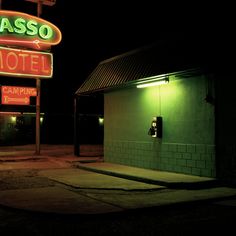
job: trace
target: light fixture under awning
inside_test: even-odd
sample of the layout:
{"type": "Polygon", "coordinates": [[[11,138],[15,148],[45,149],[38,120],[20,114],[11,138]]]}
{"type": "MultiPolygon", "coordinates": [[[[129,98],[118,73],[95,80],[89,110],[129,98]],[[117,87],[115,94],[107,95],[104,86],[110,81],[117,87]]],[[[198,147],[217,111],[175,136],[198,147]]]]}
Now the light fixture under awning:
{"type": "Polygon", "coordinates": [[[156,86],[169,83],[169,79],[167,77],[163,78],[157,77],[152,79],[148,78],[146,78],[148,79],[144,81],[138,84],[137,83],[137,88],[144,88],[154,86],[156,86]]]}

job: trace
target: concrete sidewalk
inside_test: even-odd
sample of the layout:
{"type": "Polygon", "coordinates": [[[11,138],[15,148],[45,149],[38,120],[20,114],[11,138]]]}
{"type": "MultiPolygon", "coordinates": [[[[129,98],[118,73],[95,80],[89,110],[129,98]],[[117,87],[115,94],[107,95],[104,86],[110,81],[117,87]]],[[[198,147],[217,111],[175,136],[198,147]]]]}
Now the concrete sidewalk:
{"type": "Polygon", "coordinates": [[[90,215],[123,212],[129,210],[160,207],[175,204],[185,204],[202,201],[217,200],[230,198],[230,204],[235,204],[236,200],[236,188],[232,188],[219,185],[216,179],[145,169],[103,162],[99,158],[87,157],[76,157],[72,155],[64,155],[58,152],[54,154],[50,152],[50,156],[41,156],[39,160],[33,156],[12,157],[7,159],[3,156],[1,157],[0,168],[2,172],[0,176],[0,187],[4,186],[8,188],[1,188],[0,195],[0,205],[24,210],[45,213],[67,214],[90,215]],[[18,170],[27,172],[27,170],[31,171],[28,175],[21,177],[17,176],[12,179],[8,173],[17,173],[18,170]],[[32,169],[36,175],[32,176],[32,169]],[[16,181],[11,185],[12,180],[16,181]]]}
{"type": "Polygon", "coordinates": [[[96,172],[109,175],[123,178],[138,181],[145,183],[165,186],[169,188],[185,188],[189,189],[202,188],[206,188],[216,186],[219,184],[217,179],[213,178],[197,176],[190,175],[178,173],[169,172],[165,171],[153,170],[141,168],[122,165],[118,164],[102,162],[101,163],[95,162],[97,163],[86,163],[83,161],[79,161],[74,164],[78,168],[96,172]]]}
{"type": "MultiPolygon", "coordinates": [[[[236,202],[236,189],[222,186],[200,189],[172,189],[154,184],[149,184],[112,176],[74,168],[59,168],[55,169],[40,169],[36,177],[40,182],[33,185],[15,189],[9,189],[0,191],[0,205],[28,211],[44,213],[80,215],[90,215],[125,212],[136,209],[153,208],[179,204],[186,204],[212,200],[224,200],[231,199],[231,204],[236,202]]],[[[35,180],[29,177],[29,181],[33,182],[35,180]]]]}

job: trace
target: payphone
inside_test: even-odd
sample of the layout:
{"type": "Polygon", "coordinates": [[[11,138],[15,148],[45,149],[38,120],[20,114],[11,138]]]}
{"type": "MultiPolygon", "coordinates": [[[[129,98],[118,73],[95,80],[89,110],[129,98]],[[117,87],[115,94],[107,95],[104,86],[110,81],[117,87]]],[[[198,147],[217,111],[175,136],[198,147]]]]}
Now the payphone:
{"type": "Polygon", "coordinates": [[[148,134],[153,137],[160,138],[162,138],[162,117],[158,116],[157,117],[153,117],[152,121],[151,122],[151,127],[149,129],[148,134]]]}

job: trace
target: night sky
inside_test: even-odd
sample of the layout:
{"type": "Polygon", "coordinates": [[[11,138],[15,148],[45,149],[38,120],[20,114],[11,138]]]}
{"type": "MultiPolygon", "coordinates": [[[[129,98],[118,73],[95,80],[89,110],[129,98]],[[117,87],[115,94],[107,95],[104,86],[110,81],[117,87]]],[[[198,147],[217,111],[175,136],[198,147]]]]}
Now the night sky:
{"type": "MultiPolygon", "coordinates": [[[[160,40],[175,38],[192,35],[197,35],[201,37],[215,37],[216,41],[212,41],[212,44],[217,45],[221,38],[224,38],[222,29],[227,32],[225,21],[228,27],[228,21],[222,17],[222,9],[221,7],[221,16],[214,6],[196,5],[171,5],[162,6],[156,1],[115,1],[81,1],[57,0],[55,5],[51,7],[47,6],[43,6],[41,17],[56,25],[62,31],[62,39],[61,43],[52,47],[51,52],[53,53],[54,67],[52,79],[42,80],[41,101],[43,111],[73,113],[73,100],[74,94],[81,84],[100,61],[154,42],[160,40]]],[[[22,0],[2,0],[2,9],[20,11],[34,15],[38,14],[36,4],[22,0]]],[[[18,78],[19,83],[35,83],[31,80],[18,78]]],[[[11,83],[11,78],[6,82],[11,83]]]]}

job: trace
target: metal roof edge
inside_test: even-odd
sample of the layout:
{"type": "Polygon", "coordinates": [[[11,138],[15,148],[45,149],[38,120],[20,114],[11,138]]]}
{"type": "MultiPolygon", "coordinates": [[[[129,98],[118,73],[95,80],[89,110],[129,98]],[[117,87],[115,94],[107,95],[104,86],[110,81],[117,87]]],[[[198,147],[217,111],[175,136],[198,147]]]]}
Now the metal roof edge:
{"type": "MultiPolygon", "coordinates": [[[[110,87],[106,87],[91,91],[89,91],[78,93],[76,91],[75,95],[78,96],[88,96],[97,93],[102,93],[109,92],[126,88],[131,88],[137,85],[137,84],[146,80],[148,80],[148,78],[144,78],[136,80],[135,80],[124,83],[110,87]]],[[[188,78],[186,77],[191,77],[195,75],[204,73],[204,71],[202,68],[198,67],[196,68],[191,68],[184,70],[177,71],[158,75],[156,75],[157,77],[166,76],[174,76],[188,78]]]]}

